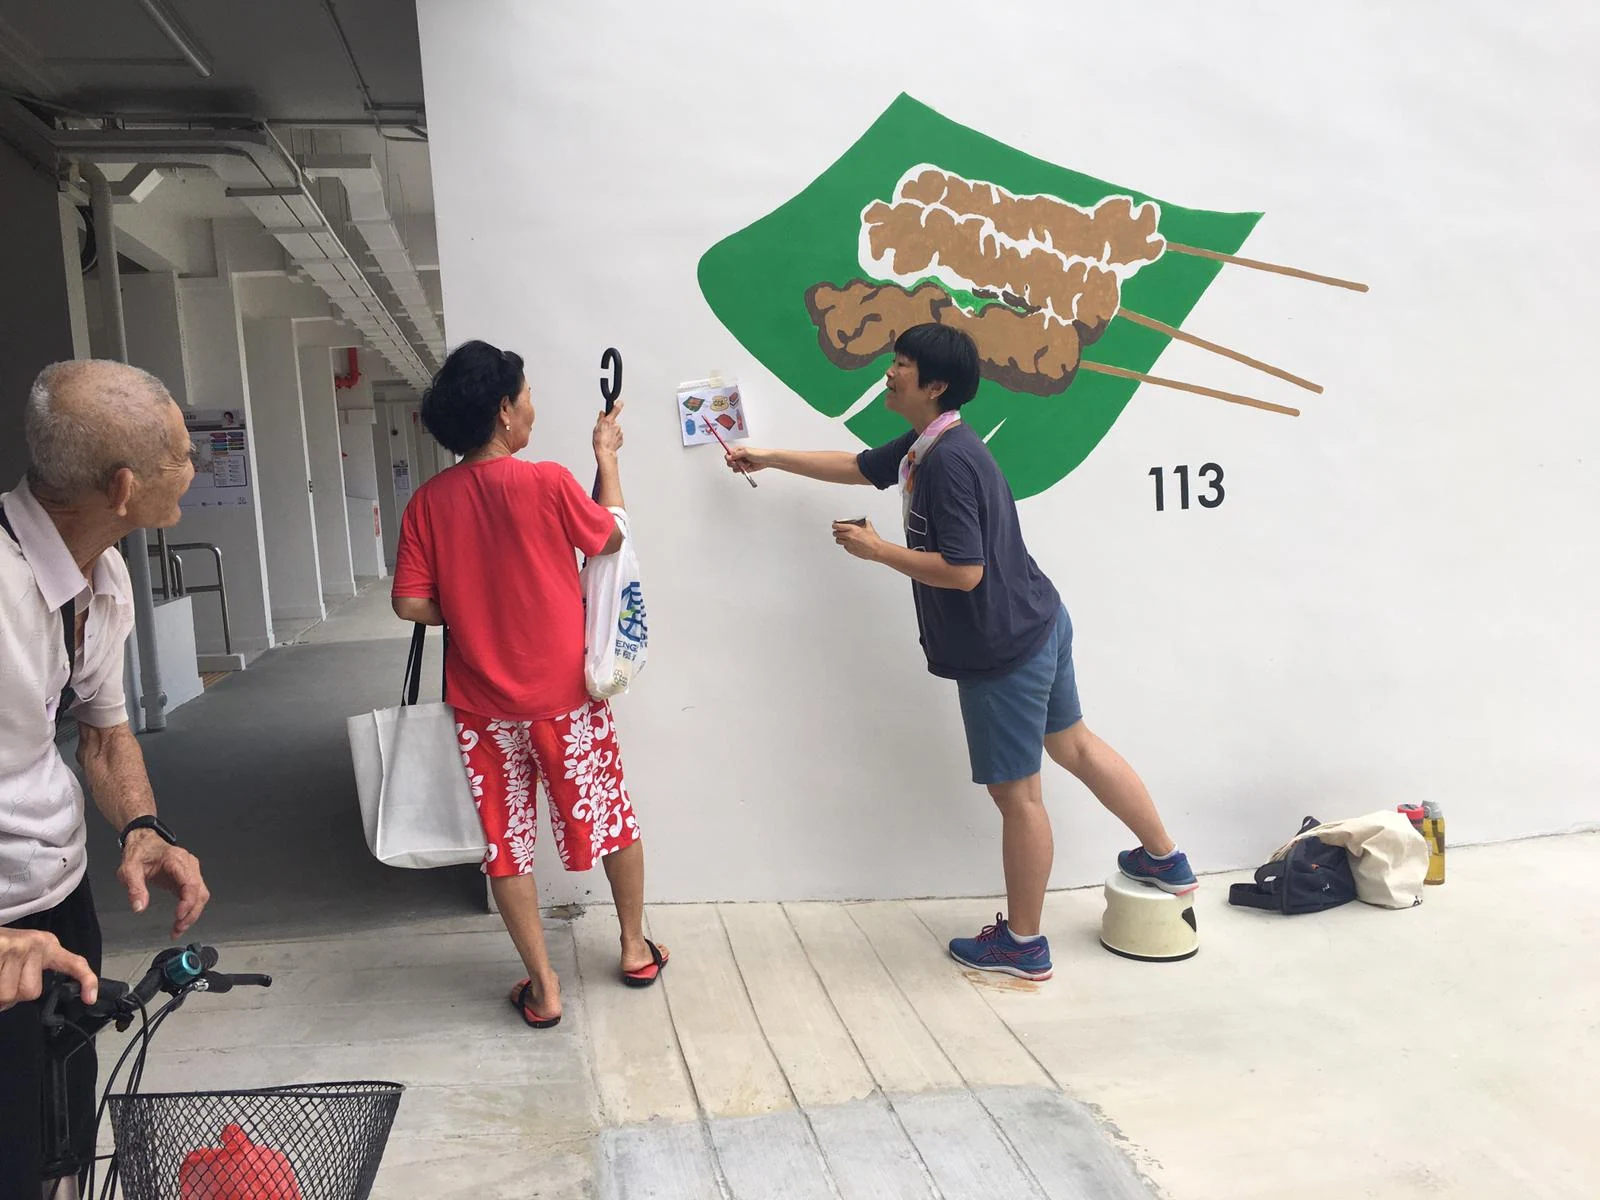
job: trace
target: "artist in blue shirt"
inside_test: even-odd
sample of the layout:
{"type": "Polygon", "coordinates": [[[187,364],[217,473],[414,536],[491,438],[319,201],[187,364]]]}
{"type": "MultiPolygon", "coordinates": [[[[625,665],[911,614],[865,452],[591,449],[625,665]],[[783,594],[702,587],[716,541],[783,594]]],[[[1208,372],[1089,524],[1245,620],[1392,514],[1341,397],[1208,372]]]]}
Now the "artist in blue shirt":
{"type": "Polygon", "coordinates": [[[980,436],[960,420],[960,408],[975,395],[979,380],[978,349],[968,334],[947,326],[924,323],[899,335],[887,377],[887,407],[912,425],[904,436],[862,453],[773,451],[734,446],[726,458],[736,472],[774,468],[826,482],[900,488],[906,546],[883,540],[869,523],[835,523],[835,542],[857,558],[886,565],[911,578],[921,642],[932,673],[957,682],[974,781],[987,787],[1003,818],[1003,858],[1009,911],[975,937],[952,940],[950,954],[966,966],[1037,980],[1052,976],[1051,957],[1039,923],[1053,860],[1053,837],[1039,777],[1044,753],[1075,776],[1140,839],[1141,846],[1118,855],[1122,873],[1177,895],[1199,886],[1186,858],[1168,835],[1148,791],[1126,760],[1085,726],[1072,661],[1072,626],[1062,599],[1027,551],[1010,487],[980,436]]]}

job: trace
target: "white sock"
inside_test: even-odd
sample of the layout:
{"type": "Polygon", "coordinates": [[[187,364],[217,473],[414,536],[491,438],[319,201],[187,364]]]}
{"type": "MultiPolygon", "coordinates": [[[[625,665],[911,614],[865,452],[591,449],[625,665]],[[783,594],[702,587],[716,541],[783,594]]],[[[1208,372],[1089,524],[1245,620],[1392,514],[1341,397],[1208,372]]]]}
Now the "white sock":
{"type": "Polygon", "coordinates": [[[1171,851],[1163,855],[1154,855],[1146,851],[1148,857],[1155,861],[1169,861],[1179,853],[1179,849],[1175,846],[1171,851]]]}
{"type": "Polygon", "coordinates": [[[1014,932],[1010,932],[1011,938],[1016,942],[1022,944],[1028,944],[1040,940],[1044,934],[1026,935],[1021,935],[1014,932]]]}

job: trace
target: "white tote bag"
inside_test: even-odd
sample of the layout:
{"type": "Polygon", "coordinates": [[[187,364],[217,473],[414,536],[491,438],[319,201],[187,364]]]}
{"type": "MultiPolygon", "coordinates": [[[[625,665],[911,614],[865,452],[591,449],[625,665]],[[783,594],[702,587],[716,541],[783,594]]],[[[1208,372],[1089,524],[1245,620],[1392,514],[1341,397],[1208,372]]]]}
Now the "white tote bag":
{"type": "Polygon", "coordinates": [[[486,851],[486,842],[461,755],[453,709],[444,702],[417,703],[425,625],[415,626],[400,706],[350,717],[347,722],[366,842],[374,856],[387,865],[404,868],[426,868],[481,862],[486,851]]]}
{"type": "MultiPolygon", "coordinates": [[[[1391,810],[1372,813],[1359,817],[1324,823],[1294,838],[1291,842],[1314,836],[1328,845],[1343,846],[1347,852],[1359,899],[1367,904],[1394,909],[1410,908],[1421,903],[1429,855],[1426,841],[1404,814],[1391,810]]],[[[1286,844],[1273,858],[1282,858],[1289,848],[1286,844]]]]}
{"type": "Polygon", "coordinates": [[[625,512],[619,508],[610,508],[624,537],[618,553],[589,557],[579,574],[585,608],[585,678],[590,697],[601,701],[626,692],[645,666],[648,644],[648,630],[638,564],[625,512]]]}

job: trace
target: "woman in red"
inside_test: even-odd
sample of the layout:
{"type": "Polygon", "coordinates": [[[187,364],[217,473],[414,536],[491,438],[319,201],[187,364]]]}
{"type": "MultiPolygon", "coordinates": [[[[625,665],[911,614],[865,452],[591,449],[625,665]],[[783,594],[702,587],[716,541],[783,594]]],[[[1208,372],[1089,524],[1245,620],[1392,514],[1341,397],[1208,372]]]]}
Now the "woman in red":
{"type": "Polygon", "coordinates": [[[420,487],[402,519],[393,589],[393,609],[402,620],[449,627],[445,692],[456,713],[461,751],[488,842],[484,865],[500,912],[529,974],[513,990],[512,1002],[529,1026],[548,1029],[561,1019],[560,987],[546,949],[533,870],[537,786],[543,782],[553,836],[566,869],[581,872],[603,862],[620,920],[622,980],[633,987],[653,984],[667,955],[642,935],[644,852],[624,781],[610,705],[589,698],[584,678],[584,613],[575,557],[616,553],[623,539],[609,508],[623,505],[616,455],[623,444],[621,405],[597,421],[592,440],[600,477],[597,503],[562,465],[518,459],[536,419],[520,356],[475,340],[453,350],[424,397],[420,416],[432,436],[463,459],[420,487]]]}

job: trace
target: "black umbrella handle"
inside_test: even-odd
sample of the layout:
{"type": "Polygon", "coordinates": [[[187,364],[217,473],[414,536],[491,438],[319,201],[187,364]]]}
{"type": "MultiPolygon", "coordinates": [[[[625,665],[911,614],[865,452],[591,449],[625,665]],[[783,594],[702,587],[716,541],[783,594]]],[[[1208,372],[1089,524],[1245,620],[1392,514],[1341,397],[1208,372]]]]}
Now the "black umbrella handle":
{"type": "Polygon", "coordinates": [[[601,357],[601,368],[604,373],[600,378],[600,389],[605,405],[605,410],[608,414],[613,410],[615,402],[621,395],[623,374],[623,362],[619,351],[613,347],[605,349],[601,357]]]}
{"type": "MultiPolygon", "coordinates": [[[[602,354],[600,364],[603,373],[600,377],[599,384],[607,415],[612,412],[616,401],[621,395],[623,372],[623,363],[621,353],[615,347],[608,347],[602,354]]],[[[591,496],[598,502],[600,478],[597,470],[591,496]]]]}

